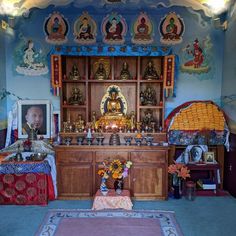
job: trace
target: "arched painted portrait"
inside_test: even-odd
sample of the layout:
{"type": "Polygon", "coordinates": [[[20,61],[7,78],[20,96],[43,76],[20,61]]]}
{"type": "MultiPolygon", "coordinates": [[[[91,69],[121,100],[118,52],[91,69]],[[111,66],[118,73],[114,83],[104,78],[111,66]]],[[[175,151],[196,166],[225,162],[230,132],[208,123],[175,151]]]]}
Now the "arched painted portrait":
{"type": "Polygon", "coordinates": [[[165,44],[169,44],[169,45],[173,44],[177,44],[182,42],[182,38],[184,31],[185,28],[183,19],[181,18],[180,17],[180,16],[173,12],[171,12],[168,14],[163,18],[162,19],[160,23],[159,29],[161,36],[161,40],[160,38],[161,43],[165,44]]]}
{"type": "Polygon", "coordinates": [[[140,13],[140,14],[136,20],[133,25],[132,32],[132,37],[131,41],[136,44],[149,44],[153,42],[153,25],[151,21],[148,16],[144,13],[140,13]]]}
{"type": "Polygon", "coordinates": [[[124,18],[120,15],[114,13],[105,17],[102,23],[102,32],[104,36],[103,41],[104,43],[111,44],[123,44],[125,41],[124,35],[125,36],[127,32],[127,25],[124,18]]]}
{"type": "Polygon", "coordinates": [[[44,29],[46,36],[46,42],[53,44],[62,44],[67,42],[67,36],[69,29],[69,25],[66,19],[58,12],[54,12],[53,14],[49,15],[49,16],[46,20],[44,25],[44,29]]]}
{"type": "Polygon", "coordinates": [[[96,42],[97,26],[95,22],[89,15],[87,12],[85,12],[75,21],[74,26],[74,37],[75,35],[74,41],[80,44],[91,44],[96,42]]]}

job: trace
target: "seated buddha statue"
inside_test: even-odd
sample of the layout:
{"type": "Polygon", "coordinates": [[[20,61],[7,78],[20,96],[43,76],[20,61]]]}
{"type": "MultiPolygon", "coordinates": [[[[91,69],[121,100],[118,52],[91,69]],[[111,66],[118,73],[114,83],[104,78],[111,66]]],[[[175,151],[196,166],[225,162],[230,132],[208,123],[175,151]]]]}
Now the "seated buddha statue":
{"type": "Polygon", "coordinates": [[[72,89],[72,94],[68,101],[69,104],[72,105],[82,105],[84,104],[83,97],[83,96],[80,90],[78,89],[80,88],[74,87],[72,89]]]}
{"type": "Polygon", "coordinates": [[[119,128],[123,129],[128,126],[130,126],[130,122],[129,118],[125,115],[125,111],[127,108],[126,106],[127,102],[117,86],[112,86],[108,87],[107,92],[103,97],[103,98],[101,102],[101,110],[102,116],[96,122],[96,127],[108,130],[115,128],[119,128]]]}
{"type": "Polygon", "coordinates": [[[123,80],[128,80],[132,78],[132,77],[129,71],[128,67],[128,63],[126,62],[124,62],[123,65],[122,69],[120,73],[120,79],[123,80]]]}
{"type": "Polygon", "coordinates": [[[148,63],[144,73],[144,79],[148,80],[159,79],[159,76],[154,66],[152,61],[150,60],[148,63]]]}
{"type": "Polygon", "coordinates": [[[107,79],[106,71],[104,67],[103,63],[99,63],[99,65],[94,75],[94,78],[97,80],[103,80],[107,79]]]}
{"type": "Polygon", "coordinates": [[[72,67],[72,69],[69,75],[69,79],[74,80],[79,80],[81,78],[80,75],[79,71],[76,65],[74,64],[72,67]]]}
{"type": "Polygon", "coordinates": [[[105,103],[106,107],[104,108],[108,111],[104,114],[107,116],[111,115],[114,116],[123,116],[122,107],[122,100],[121,102],[120,98],[117,98],[118,92],[115,90],[111,90],[109,94],[110,96],[107,100],[106,105],[105,103]]]}

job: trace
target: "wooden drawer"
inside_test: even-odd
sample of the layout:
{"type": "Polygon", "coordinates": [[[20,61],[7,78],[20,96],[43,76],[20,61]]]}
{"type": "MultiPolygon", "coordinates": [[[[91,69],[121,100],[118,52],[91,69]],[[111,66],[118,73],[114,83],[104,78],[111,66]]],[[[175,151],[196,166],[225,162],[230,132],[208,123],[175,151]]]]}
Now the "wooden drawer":
{"type": "Polygon", "coordinates": [[[75,163],[92,162],[93,159],[92,156],[93,153],[88,151],[69,151],[69,150],[65,152],[57,152],[56,155],[56,162],[59,163],[75,163]]]}
{"type": "Polygon", "coordinates": [[[166,163],[167,161],[167,151],[163,150],[157,150],[159,151],[155,151],[135,152],[131,152],[131,161],[134,163],[148,163],[146,164],[155,163],[166,163]]]}
{"type": "Polygon", "coordinates": [[[96,154],[96,162],[103,162],[105,160],[111,161],[115,159],[124,160],[128,160],[128,152],[112,151],[97,151],[96,154]]]}

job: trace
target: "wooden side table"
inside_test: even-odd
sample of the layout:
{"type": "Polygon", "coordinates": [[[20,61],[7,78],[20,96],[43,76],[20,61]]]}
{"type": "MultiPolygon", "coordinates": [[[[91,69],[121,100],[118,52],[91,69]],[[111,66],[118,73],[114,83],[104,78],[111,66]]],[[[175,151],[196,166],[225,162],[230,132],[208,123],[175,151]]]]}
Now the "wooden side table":
{"type": "Polygon", "coordinates": [[[106,196],[102,195],[101,191],[99,190],[96,192],[92,208],[92,210],[114,209],[119,209],[132,210],[132,207],[133,205],[130,198],[130,191],[128,190],[123,190],[121,194],[117,195],[114,189],[109,189],[109,190],[106,196]]]}
{"type": "MultiPolygon", "coordinates": [[[[190,171],[190,175],[201,171],[210,173],[209,174],[209,179],[211,179],[215,184],[216,188],[214,189],[213,189],[215,194],[217,194],[219,182],[218,184],[218,176],[217,171],[220,170],[220,165],[217,163],[214,164],[188,164],[187,166],[190,171]]],[[[191,175],[191,179],[196,181],[196,175],[193,179],[191,175]]]]}

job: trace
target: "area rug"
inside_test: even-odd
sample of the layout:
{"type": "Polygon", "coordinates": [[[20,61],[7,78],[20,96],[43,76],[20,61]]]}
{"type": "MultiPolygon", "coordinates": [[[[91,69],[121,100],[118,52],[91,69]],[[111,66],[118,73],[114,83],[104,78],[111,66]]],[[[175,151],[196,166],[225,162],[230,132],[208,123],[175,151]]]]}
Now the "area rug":
{"type": "Polygon", "coordinates": [[[183,236],[183,235],[174,217],[174,212],[150,210],[135,210],[131,211],[113,210],[107,210],[101,211],[69,209],[67,210],[60,209],[56,210],[50,210],[45,217],[43,222],[35,236],[67,236],[65,235],[74,236],[133,236],[183,236]]]}

